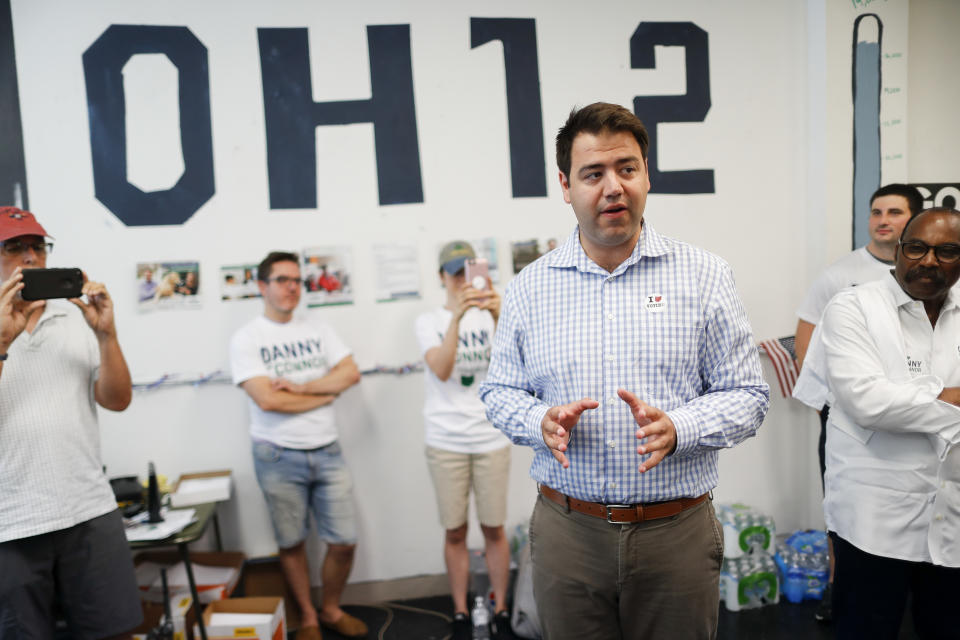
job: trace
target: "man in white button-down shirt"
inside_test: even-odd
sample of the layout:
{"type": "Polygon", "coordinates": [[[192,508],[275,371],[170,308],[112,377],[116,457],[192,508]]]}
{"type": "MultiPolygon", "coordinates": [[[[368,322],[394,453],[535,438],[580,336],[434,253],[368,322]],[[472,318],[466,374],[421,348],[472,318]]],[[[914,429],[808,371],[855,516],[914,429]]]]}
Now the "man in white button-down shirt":
{"type": "Polygon", "coordinates": [[[838,563],[833,589],[838,638],[897,638],[908,595],[913,595],[913,620],[921,638],[955,638],[960,629],[960,611],[954,602],[960,591],[960,452],[960,320],[960,290],[952,286],[960,279],[960,211],[940,208],[927,210],[908,223],[899,242],[892,277],[841,292],[829,303],[816,330],[794,396],[817,408],[828,398],[831,405],[827,428],[825,493],[824,508],[827,525],[833,536],[838,563]]]}

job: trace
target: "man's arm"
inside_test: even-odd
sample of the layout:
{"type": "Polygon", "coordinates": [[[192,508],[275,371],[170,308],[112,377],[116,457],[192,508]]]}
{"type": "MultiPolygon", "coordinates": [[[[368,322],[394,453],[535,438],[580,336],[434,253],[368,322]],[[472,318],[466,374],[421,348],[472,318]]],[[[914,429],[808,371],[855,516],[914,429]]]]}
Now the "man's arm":
{"type": "Polygon", "coordinates": [[[503,308],[493,342],[490,364],[486,378],[479,388],[479,394],[487,409],[487,416],[491,423],[516,444],[534,447],[545,447],[543,425],[549,406],[538,398],[526,374],[524,363],[524,332],[518,301],[518,288],[515,280],[507,289],[504,297],[503,308]]]}
{"type": "Polygon", "coordinates": [[[275,388],[273,382],[266,375],[249,379],[240,384],[261,410],[283,413],[301,413],[330,404],[337,397],[333,394],[314,394],[298,393],[282,389],[275,388]]]}
{"type": "Polygon", "coordinates": [[[479,306],[479,299],[483,294],[468,284],[464,285],[457,293],[457,306],[452,312],[451,320],[440,344],[429,349],[424,354],[424,361],[437,378],[443,381],[448,380],[455,366],[459,334],[459,324],[463,316],[469,308],[479,306]]]}
{"type": "Polygon", "coordinates": [[[121,411],[128,407],[132,398],[132,382],[128,367],[118,341],[112,300],[102,283],[87,281],[83,284],[82,292],[86,297],[86,302],[79,298],[69,300],[78,307],[96,337],[100,354],[100,365],[99,374],[94,386],[94,397],[100,406],[115,411],[121,411]]]}
{"type": "Polygon", "coordinates": [[[816,325],[801,319],[799,319],[795,333],[795,349],[797,364],[800,369],[802,367],[811,338],[816,325]]]}
{"type": "Polygon", "coordinates": [[[272,380],[272,385],[275,390],[286,391],[297,394],[310,395],[331,396],[331,402],[334,397],[360,381],[361,375],[357,366],[352,356],[348,355],[339,361],[326,375],[302,384],[296,384],[282,378],[272,380]]]}
{"type": "Polygon", "coordinates": [[[954,405],[960,407],[960,387],[945,387],[938,396],[937,399],[954,405]]]}
{"type": "Polygon", "coordinates": [[[494,338],[490,367],[485,382],[480,386],[479,394],[487,408],[487,418],[516,444],[547,449],[564,468],[570,467],[566,452],[571,435],[583,412],[597,408],[599,403],[587,397],[563,405],[551,407],[539,399],[526,376],[523,360],[524,334],[517,300],[519,296],[513,288],[509,287],[505,296],[504,307],[494,338]]]}
{"type": "Polygon", "coordinates": [[[864,311],[853,295],[835,298],[828,306],[821,322],[823,348],[825,352],[827,382],[835,398],[834,403],[857,425],[863,428],[878,431],[938,434],[947,430],[954,432],[960,423],[960,410],[952,400],[957,400],[955,389],[945,388],[937,376],[923,375],[901,380],[891,380],[878,350],[877,341],[886,344],[900,336],[873,336],[868,331],[864,311]]]}
{"type": "Polygon", "coordinates": [[[703,383],[703,393],[678,408],[664,412],[673,424],[676,432],[676,444],[672,455],[681,456],[695,454],[701,451],[732,447],[756,433],[769,407],[769,388],[763,377],[755,340],[728,266],[724,263],[702,288],[709,294],[702,346],[698,355],[700,373],[703,383]]]}

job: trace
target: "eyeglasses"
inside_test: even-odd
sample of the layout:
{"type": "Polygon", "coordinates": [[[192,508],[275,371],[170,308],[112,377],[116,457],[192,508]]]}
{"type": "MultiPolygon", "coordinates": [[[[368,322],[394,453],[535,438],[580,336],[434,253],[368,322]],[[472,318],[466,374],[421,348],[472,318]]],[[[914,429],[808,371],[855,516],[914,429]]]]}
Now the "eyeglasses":
{"type": "Polygon", "coordinates": [[[918,240],[913,240],[905,242],[899,242],[902,254],[907,258],[913,260],[919,260],[925,257],[931,249],[934,251],[935,258],[941,263],[946,264],[956,262],[960,257],[960,245],[951,243],[933,246],[918,240]]]}
{"type": "Polygon", "coordinates": [[[23,242],[19,240],[9,240],[0,242],[0,253],[9,256],[18,256],[28,249],[32,249],[37,255],[45,255],[51,253],[53,248],[53,243],[47,242],[23,242]]]}
{"type": "Polygon", "coordinates": [[[267,282],[273,282],[281,286],[285,286],[289,284],[294,284],[301,285],[305,281],[301,278],[294,278],[286,276],[277,276],[275,277],[266,279],[267,282]]]}

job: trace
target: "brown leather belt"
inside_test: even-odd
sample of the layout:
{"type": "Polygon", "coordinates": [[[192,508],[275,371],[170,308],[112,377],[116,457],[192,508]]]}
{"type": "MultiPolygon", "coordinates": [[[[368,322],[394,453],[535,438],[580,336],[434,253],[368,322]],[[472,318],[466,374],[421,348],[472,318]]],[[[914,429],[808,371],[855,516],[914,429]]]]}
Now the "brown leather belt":
{"type": "Polygon", "coordinates": [[[703,502],[708,497],[707,493],[695,498],[685,497],[670,501],[632,505],[614,504],[608,505],[580,500],[572,498],[553,489],[546,485],[540,484],[539,491],[544,497],[567,509],[602,519],[615,524],[626,524],[674,516],[703,502]]]}

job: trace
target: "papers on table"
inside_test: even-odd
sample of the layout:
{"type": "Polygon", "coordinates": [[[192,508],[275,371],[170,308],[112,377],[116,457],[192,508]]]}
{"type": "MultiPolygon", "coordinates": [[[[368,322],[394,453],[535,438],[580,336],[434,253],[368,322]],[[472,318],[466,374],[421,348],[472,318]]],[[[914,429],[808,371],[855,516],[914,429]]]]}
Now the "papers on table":
{"type": "Polygon", "coordinates": [[[128,542],[155,540],[161,540],[181,531],[196,520],[194,509],[184,509],[172,510],[164,509],[160,512],[165,521],[157,523],[147,523],[148,513],[144,511],[128,521],[125,532],[128,542]]]}
{"type": "Polygon", "coordinates": [[[205,503],[224,501],[230,499],[231,489],[231,476],[229,470],[221,475],[216,475],[197,477],[182,476],[177,485],[175,493],[171,494],[171,502],[174,507],[188,506],[205,503]]]}

